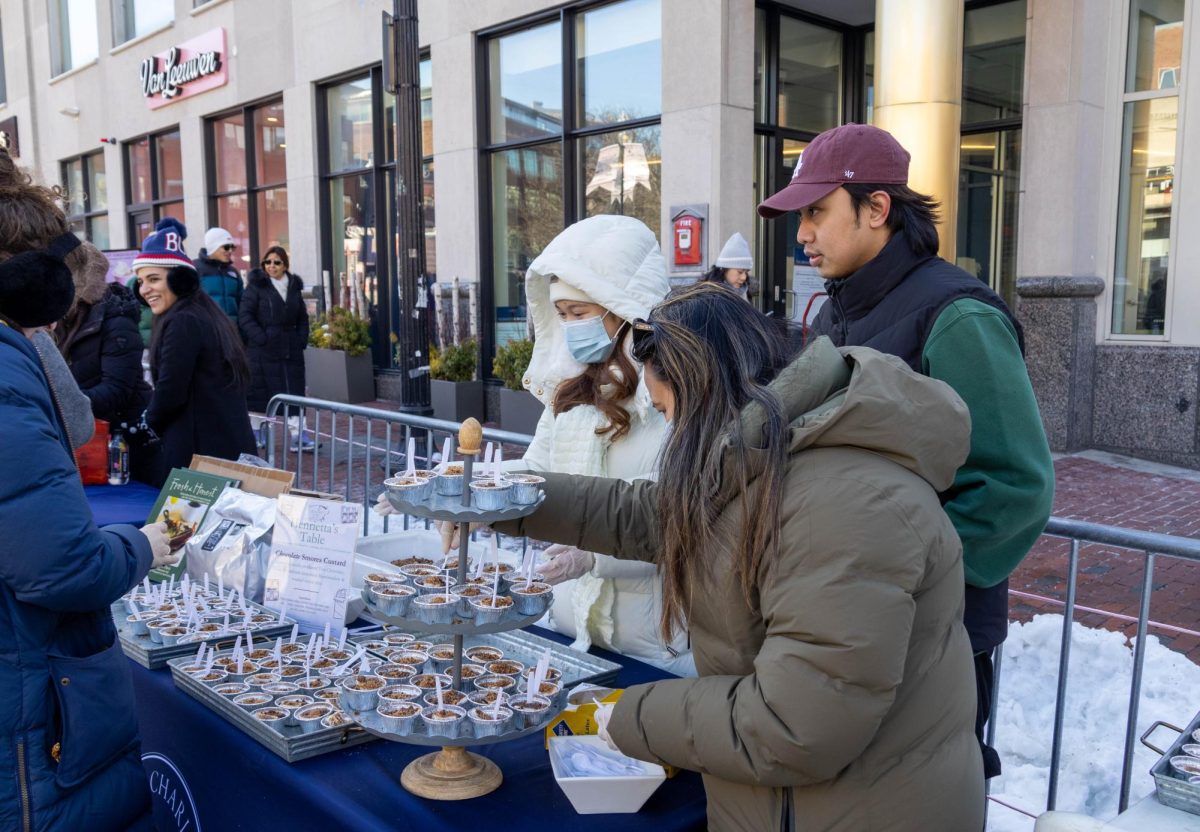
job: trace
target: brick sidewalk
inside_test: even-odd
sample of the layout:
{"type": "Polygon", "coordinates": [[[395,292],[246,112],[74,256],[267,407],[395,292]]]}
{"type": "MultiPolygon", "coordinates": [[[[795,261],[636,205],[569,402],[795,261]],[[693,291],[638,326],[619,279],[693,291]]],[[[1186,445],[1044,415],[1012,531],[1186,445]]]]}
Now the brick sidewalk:
{"type": "MultiPolygon", "coordinates": [[[[1200,482],[1156,472],[1135,470],[1079,456],[1067,456],[1055,461],[1056,479],[1055,516],[1129,528],[1200,538],[1200,482]]],[[[1081,545],[1076,604],[1116,615],[1138,616],[1144,559],[1140,552],[1095,544],[1081,545]]],[[[1162,556],[1156,558],[1150,614],[1151,621],[1200,632],[1200,564],[1162,556]]],[[[1009,581],[1011,590],[1065,601],[1069,541],[1043,536],[1009,581]]],[[[329,426],[327,413],[321,428],[326,444],[322,453],[315,487],[362,500],[365,486],[361,469],[366,454],[357,452],[348,466],[342,441],[331,473],[329,466],[329,426]],[[354,472],[347,483],[347,467],[354,472]]],[[[1181,634],[1152,626],[1150,632],[1200,664],[1200,636],[1181,634]]],[[[1010,598],[1011,618],[1023,621],[1040,612],[1062,613],[1061,605],[1015,595],[1010,598]]],[[[1129,636],[1136,634],[1136,625],[1107,614],[1078,611],[1075,619],[1086,625],[1124,631],[1129,636]]],[[[373,424],[371,490],[376,493],[381,486],[384,437],[381,423],[373,424]]],[[[313,488],[310,454],[304,454],[303,487],[313,488]]],[[[361,445],[366,435],[366,421],[354,419],[355,444],[361,445]]],[[[335,431],[341,441],[349,437],[349,419],[340,417],[335,431]]],[[[394,412],[396,405],[389,402],[369,402],[364,406],[394,412]]],[[[401,432],[394,433],[393,447],[402,452],[401,432]]],[[[521,449],[505,448],[506,458],[516,458],[521,449]]],[[[286,467],[294,468],[296,456],[288,453],[286,467]]],[[[397,456],[394,463],[397,468],[404,462],[397,456]]]]}
{"type": "MultiPolygon", "coordinates": [[[[1064,457],[1056,461],[1056,493],[1053,512],[1056,516],[1180,536],[1200,537],[1200,482],[1110,465],[1080,457],[1064,457]]],[[[1076,604],[1134,617],[1138,615],[1145,560],[1141,552],[1096,544],[1081,545],[1076,604]]],[[[1195,631],[1200,629],[1200,564],[1159,555],[1155,564],[1150,611],[1150,620],[1195,631]]],[[[1043,536],[1010,580],[1010,589],[1065,600],[1070,542],[1043,536]]],[[[1200,664],[1200,638],[1151,627],[1150,632],[1200,664]]],[[[1135,624],[1105,615],[1079,611],[1075,619],[1089,626],[1120,630],[1132,637],[1136,632],[1135,624]]],[[[1026,620],[1036,612],[1062,612],[1059,606],[1013,596],[1009,604],[1013,619],[1026,620]]]]}

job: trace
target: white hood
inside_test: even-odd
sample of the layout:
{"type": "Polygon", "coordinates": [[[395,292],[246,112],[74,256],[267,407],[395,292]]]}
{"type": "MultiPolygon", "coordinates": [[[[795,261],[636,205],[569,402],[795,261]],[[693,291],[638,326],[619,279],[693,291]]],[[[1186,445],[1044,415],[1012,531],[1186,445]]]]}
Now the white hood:
{"type": "Polygon", "coordinates": [[[647,316],[651,308],[665,297],[670,289],[665,262],[653,233],[640,221],[626,216],[600,215],[575,223],[556,236],[530,265],[526,275],[526,299],[534,327],[535,343],[532,359],[522,384],[549,408],[559,383],[584,371],[584,366],[573,359],[567,349],[561,326],[549,296],[550,276],[554,277],[584,292],[620,318],[629,321],[647,316]]]}

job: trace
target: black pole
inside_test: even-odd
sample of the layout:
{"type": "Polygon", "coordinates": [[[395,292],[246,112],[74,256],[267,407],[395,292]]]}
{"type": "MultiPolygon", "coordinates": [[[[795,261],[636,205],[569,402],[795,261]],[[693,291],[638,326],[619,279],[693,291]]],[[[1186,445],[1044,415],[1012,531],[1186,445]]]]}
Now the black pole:
{"type": "Polygon", "coordinates": [[[397,279],[392,327],[398,340],[397,361],[401,376],[401,411],[424,415],[431,415],[427,333],[428,302],[424,231],[419,54],[417,0],[394,0],[393,31],[394,91],[396,98],[396,150],[395,223],[397,242],[394,251],[397,279]]]}

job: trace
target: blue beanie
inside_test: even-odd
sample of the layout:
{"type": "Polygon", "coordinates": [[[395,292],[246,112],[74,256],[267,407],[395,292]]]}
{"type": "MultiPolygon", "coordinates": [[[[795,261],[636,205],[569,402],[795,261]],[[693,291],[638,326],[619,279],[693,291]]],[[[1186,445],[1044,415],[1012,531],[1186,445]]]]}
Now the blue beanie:
{"type": "Polygon", "coordinates": [[[187,230],[183,223],[172,217],[164,217],[157,224],[154,232],[147,236],[138,255],[133,261],[132,268],[136,272],[140,268],[146,266],[162,266],[168,268],[183,266],[195,271],[195,267],[186,252],[183,243],[187,236],[187,230]]]}

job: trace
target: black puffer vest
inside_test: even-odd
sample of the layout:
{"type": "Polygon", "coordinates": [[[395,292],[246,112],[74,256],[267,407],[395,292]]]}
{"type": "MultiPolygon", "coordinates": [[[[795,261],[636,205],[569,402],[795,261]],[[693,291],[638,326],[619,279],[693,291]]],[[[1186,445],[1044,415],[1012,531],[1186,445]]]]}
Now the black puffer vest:
{"type": "MultiPolygon", "coordinates": [[[[914,370],[921,373],[924,345],[939,315],[950,303],[963,298],[976,299],[1003,312],[1015,329],[1023,355],[1024,351],[1023,329],[1002,299],[981,281],[938,257],[913,253],[906,235],[899,231],[877,256],[847,279],[825,282],[829,299],[810,326],[806,341],[825,334],[838,346],[865,346],[900,357],[914,370]]],[[[1004,641],[1008,620],[1007,579],[987,589],[967,585],[964,622],[976,651],[988,650],[1004,641]]],[[[953,488],[941,495],[944,503],[954,496],[953,488]]]]}

